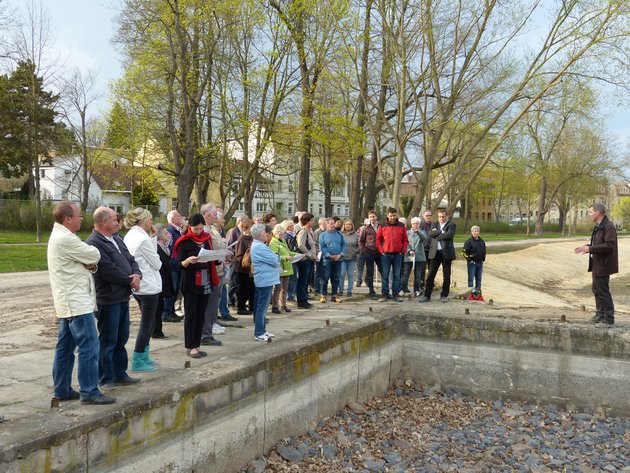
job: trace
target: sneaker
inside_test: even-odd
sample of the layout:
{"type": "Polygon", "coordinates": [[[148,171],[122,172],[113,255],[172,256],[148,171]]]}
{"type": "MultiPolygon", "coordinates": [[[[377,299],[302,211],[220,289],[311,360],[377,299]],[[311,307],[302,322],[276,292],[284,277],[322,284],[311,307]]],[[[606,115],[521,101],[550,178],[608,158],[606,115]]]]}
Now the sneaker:
{"type": "Polygon", "coordinates": [[[237,315],[252,315],[253,313],[252,311],[246,310],[238,310],[237,313],[237,315]]]}
{"type": "Polygon", "coordinates": [[[403,299],[398,295],[394,295],[393,298],[394,301],[397,302],[403,302],[403,299]]]}
{"type": "Polygon", "coordinates": [[[419,301],[419,302],[423,303],[427,303],[430,302],[430,299],[426,296],[422,296],[422,297],[419,301]]]}
{"type": "Polygon", "coordinates": [[[416,291],[415,293],[415,297],[419,297],[424,294],[423,293],[422,291],[416,291]]]}
{"type": "Polygon", "coordinates": [[[377,297],[376,293],[373,293],[369,294],[370,299],[373,300],[378,300],[378,295],[377,297]]]}
{"type": "Polygon", "coordinates": [[[269,337],[265,334],[259,336],[255,336],[255,340],[260,341],[261,341],[265,342],[269,340],[269,337]]]}
{"type": "Polygon", "coordinates": [[[238,318],[234,317],[229,314],[226,316],[222,316],[221,319],[223,321],[229,321],[233,322],[238,321],[238,318]]]}
{"type": "Polygon", "coordinates": [[[214,337],[213,337],[206,339],[202,339],[200,343],[205,346],[221,346],[222,344],[222,342],[218,340],[214,339],[214,337]]]}
{"type": "Polygon", "coordinates": [[[104,392],[108,392],[116,390],[116,386],[115,388],[113,381],[109,383],[99,384],[99,389],[104,392]]]}
{"type": "Polygon", "coordinates": [[[134,378],[127,375],[126,377],[114,380],[114,386],[126,386],[135,384],[141,381],[140,380],[139,378],[134,378]]]}
{"type": "MultiPolygon", "coordinates": [[[[331,302],[338,302],[337,297],[335,296],[331,296],[331,302]]],[[[340,300],[339,301],[340,303],[340,300]]]]}
{"type": "Polygon", "coordinates": [[[272,313],[277,314],[282,314],[282,311],[277,307],[273,307],[271,311],[272,313]]]}
{"type": "Polygon", "coordinates": [[[80,394],[76,391],[72,390],[70,395],[69,395],[65,397],[58,398],[59,401],[66,401],[79,400],[80,398],[80,394]]]}
{"type": "Polygon", "coordinates": [[[296,306],[300,309],[311,309],[315,307],[314,305],[307,302],[306,304],[296,306]]]}
{"type": "Polygon", "coordinates": [[[164,322],[175,323],[181,322],[182,319],[181,318],[174,315],[173,316],[165,317],[162,318],[163,323],[164,322]]]}
{"type": "Polygon", "coordinates": [[[104,394],[100,394],[95,397],[96,398],[88,399],[82,399],[81,403],[85,404],[102,405],[112,404],[115,403],[116,399],[114,397],[108,396],[104,394]]]}
{"type": "Polygon", "coordinates": [[[362,281],[357,281],[357,282],[356,286],[359,287],[363,286],[362,285],[362,281]]]}
{"type": "Polygon", "coordinates": [[[322,296],[324,295],[320,296],[320,303],[325,303],[327,302],[326,297],[327,296],[322,296]]]}
{"type": "Polygon", "coordinates": [[[596,314],[596,315],[590,318],[589,321],[590,322],[595,324],[604,320],[603,316],[596,314]]]}
{"type": "Polygon", "coordinates": [[[441,297],[440,301],[443,303],[445,303],[449,302],[449,298],[447,297],[441,297]]]}
{"type": "Polygon", "coordinates": [[[226,329],[217,323],[214,323],[212,329],[212,334],[215,335],[221,335],[226,333],[226,329]]]}
{"type": "Polygon", "coordinates": [[[276,336],[275,335],[269,332],[265,332],[265,333],[264,336],[265,334],[268,338],[272,338],[276,336]]]}
{"type": "Polygon", "coordinates": [[[285,313],[289,313],[291,312],[291,308],[290,310],[287,306],[282,306],[281,308],[285,313]]]}
{"type": "Polygon", "coordinates": [[[380,298],[378,299],[380,303],[381,302],[385,302],[387,299],[388,298],[386,294],[382,294],[380,298]]]}
{"type": "Polygon", "coordinates": [[[351,292],[347,292],[346,295],[348,297],[352,297],[353,295],[353,293],[351,292]]]}
{"type": "Polygon", "coordinates": [[[290,296],[287,299],[288,302],[296,302],[296,299],[294,297],[290,296]]]}

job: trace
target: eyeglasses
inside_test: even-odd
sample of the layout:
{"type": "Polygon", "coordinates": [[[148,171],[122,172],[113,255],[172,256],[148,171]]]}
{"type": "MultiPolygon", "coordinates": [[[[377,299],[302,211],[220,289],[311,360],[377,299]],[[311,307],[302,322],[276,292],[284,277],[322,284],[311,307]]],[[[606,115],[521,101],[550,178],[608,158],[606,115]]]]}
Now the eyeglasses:
{"type": "Polygon", "coordinates": [[[83,218],[83,215],[81,214],[77,215],[73,215],[69,218],[83,218]]]}

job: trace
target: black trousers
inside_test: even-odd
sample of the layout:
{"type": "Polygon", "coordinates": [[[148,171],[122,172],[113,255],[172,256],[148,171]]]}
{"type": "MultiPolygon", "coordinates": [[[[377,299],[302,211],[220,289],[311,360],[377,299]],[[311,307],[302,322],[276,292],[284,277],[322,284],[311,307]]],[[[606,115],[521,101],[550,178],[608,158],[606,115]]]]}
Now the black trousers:
{"type": "Polygon", "coordinates": [[[428,274],[425,289],[425,296],[430,299],[434,285],[434,281],[440,266],[443,266],[443,283],[440,296],[443,298],[448,297],[450,288],[451,278],[451,270],[452,260],[444,259],[443,252],[441,251],[437,251],[435,258],[430,261],[428,274]]]}
{"type": "Polygon", "coordinates": [[[369,294],[374,294],[374,267],[376,263],[379,274],[382,275],[381,260],[380,254],[376,254],[366,251],[365,254],[365,275],[364,280],[369,289],[369,294]]]}
{"type": "Polygon", "coordinates": [[[200,345],[203,327],[205,320],[205,311],[209,298],[209,294],[184,293],[184,308],[185,312],[184,325],[185,348],[189,349],[198,348],[200,345]]]}
{"type": "Polygon", "coordinates": [[[595,297],[596,309],[596,315],[600,316],[605,321],[610,322],[614,322],[614,304],[609,289],[609,276],[601,277],[595,277],[593,274],[592,281],[592,291],[595,297]]]}

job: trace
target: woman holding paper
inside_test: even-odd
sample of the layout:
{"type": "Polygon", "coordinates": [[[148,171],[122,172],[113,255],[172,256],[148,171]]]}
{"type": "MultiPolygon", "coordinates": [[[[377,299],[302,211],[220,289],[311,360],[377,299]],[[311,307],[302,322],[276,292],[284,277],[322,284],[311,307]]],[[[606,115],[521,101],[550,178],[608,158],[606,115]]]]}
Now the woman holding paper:
{"type": "Polygon", "coordinates": [[[204,231],[205,220],[201,214],[194,214],[189,221],[188,231],[178,239],[173,248],[173,257],[178,260],[182,270],[182,291],[184,295],[185,318],[184,323],[185,346],[187,350],[187,355],[193,358],[199,358],[207,356],[206,352],[200,350],[202,332],[205,320],[205,312],[210,293],[220,284],[214,261],[199,263],[199,253],[202,248],[207,250],[212,249],[209,242],[211,235],[204,231]]]}
{"type": "Polygon", "coordinates": [[[277,314],[284,312],[292,312],[286,305],[287,301],[287,295],[290,276],[294,273],[291,258],[299,254],[288,249],[287,243],[284,239],[285,230],[281,224],[277,224],[273,230],[273,237],[269,244],[269,248],[280,257],[281,264],[280,283],[274,287],[272,299],[272,313],[277,314]]]}

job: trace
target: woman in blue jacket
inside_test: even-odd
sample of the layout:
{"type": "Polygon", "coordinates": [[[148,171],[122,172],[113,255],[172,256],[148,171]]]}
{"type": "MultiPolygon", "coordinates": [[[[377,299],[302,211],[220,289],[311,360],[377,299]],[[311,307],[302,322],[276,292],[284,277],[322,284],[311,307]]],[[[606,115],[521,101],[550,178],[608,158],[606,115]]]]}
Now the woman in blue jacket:
{"type": "Polygon", "coordinates": [[[280,261],[280,257],[271,250],[266,244],[268,237],[265,224],[256,224],[251,227],[250,233],[253,239],[250,251],[251,263],[253,268],[255,289],[254,306],[254,318],[255,326],[254,335],[256,340],[261,341],[266,341],[275,335],[266,331],[265,317],[271,299],[273,287],[280,283],[280,274],[281,268],[280,261]]]}

